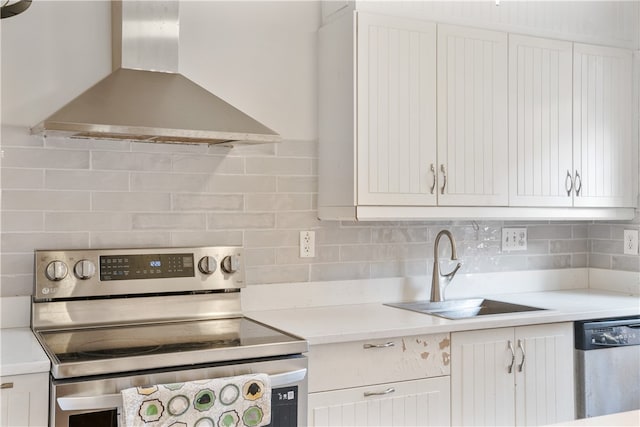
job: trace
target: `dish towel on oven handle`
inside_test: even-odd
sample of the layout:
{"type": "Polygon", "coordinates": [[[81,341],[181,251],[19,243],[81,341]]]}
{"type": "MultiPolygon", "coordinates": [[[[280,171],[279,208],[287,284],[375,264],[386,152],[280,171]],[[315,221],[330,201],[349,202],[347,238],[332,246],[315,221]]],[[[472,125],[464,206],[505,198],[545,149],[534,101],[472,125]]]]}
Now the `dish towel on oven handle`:
{"type": "Polygon", "coordinates": [[[271,423],[271,385],[269,376],[265,374],[249,374],[239,376],[192,381],[188,382],[128,388],[121,391],[123,401],[122,424],[127,427],[170,427],[209,427],[264,426],[271,423]]]}

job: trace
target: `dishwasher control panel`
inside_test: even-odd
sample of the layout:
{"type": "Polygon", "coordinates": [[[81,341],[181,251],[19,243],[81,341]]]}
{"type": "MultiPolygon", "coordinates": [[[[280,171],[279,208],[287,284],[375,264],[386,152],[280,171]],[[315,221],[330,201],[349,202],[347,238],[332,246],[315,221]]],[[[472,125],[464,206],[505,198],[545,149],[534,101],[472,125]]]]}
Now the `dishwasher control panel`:
{"type": "Polygon", "coordinates": [[[619,347],[624,346],[640,345],[640,317],[634,316],[635,317],[583,321],[575,322],[575,348],[579,350],[593,350],[601,348],[619,347]]]}

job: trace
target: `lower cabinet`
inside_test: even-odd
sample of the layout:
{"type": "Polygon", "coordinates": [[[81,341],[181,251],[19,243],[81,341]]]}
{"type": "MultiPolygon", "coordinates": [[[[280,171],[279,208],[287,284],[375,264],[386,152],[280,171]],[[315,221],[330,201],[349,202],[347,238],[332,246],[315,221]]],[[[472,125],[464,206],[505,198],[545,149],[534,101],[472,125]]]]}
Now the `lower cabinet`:
{"type": "Polygon", "coordinates": [[[4,376],[0,378],[1,389],[0,390],[0,399],[1,403],[0,412],[0,427],[17,427],[21,426],[40,427],[48,426],[48,416],[49,380],[48,373],[42,373],[8,376],[4,376]]]}
{"type": "Polygon", "coordinates": [[[451,425],[540,425],[556,423],[575,419],[573,333],[572,322],[451,333],[451,425]]]}
{"type": "Polygon", "coordinates": [[[437,426],[450,425],[450,381],[448,376],[385,384],[309,394],[309,426],[437,426]]]}
{"type": "Polygon", "coordinates": [[[383,339],[319,345],[312,345],[309,354],[309,381],[308,426],[435,426],[450,425],[450,334],[438,334],[387,338],[383,339]]]}

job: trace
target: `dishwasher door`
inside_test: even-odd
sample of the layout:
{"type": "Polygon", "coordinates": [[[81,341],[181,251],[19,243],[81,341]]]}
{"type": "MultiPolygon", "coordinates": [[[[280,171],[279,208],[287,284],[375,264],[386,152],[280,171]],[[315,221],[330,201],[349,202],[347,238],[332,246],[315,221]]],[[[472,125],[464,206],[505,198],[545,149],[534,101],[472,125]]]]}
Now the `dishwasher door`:
{"type": "Polygon", "coordinates": [[[578,419],[640,409],[640,318],[636,316],[631,318],[607,319],[575,322],[576,411],[578,419]]]}

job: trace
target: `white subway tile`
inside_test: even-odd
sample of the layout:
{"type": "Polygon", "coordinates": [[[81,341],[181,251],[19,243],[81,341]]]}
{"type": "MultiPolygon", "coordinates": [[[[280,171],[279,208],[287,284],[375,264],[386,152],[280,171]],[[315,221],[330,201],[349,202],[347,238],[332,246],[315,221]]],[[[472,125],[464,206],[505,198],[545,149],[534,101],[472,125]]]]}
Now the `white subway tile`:
{"type": "Polygon", "coordinates": [[[171,156],[168,154],[142,153],[138,152],[121,152],[99,151],[92,152],[91,163],[92,169],[101,170],[115,170],[138,171],[171,171],[171,156]]]}
{"type": "Polygon", "coordinates": [[[129,231],[125,232],[119,231],[110,231],[108,232],[92,232],[90,238],[91,244],[90,248],[130,248],[153,247],[167,247],[171,246],[171,241],[170,232],[166,231],[161,232],[155,231],[129,231]]]}
{"type": "Polygon", "coordinates": [[[66,150],[39,148],[21,148],[3,147],[4,155],[2,162],[4,167],[44,168],[53,169],[88,169],[90,164],[89,157],[89,151],[66,150]]]}
{"type": "Polygon", "coordinates": [[[355,262],[353,263],[341,263],[319,264],[314,264],[310,265],[310,280],[314,281],[349,280],[354,279],[366,279],[370,278],[370,264],[366,262],[355,262]]]}
{"type": "Polygon", "coordinates": [[[317,193],[318,189],[318,178],[314,176],[277,176],[277,191],[287,193],[317,193]]]}
{"type": "Polygon", "coordinates": [[[310,194],[294,194],[277,193],[273,194],[251,194],[246,196],[246,211],[290,211],[311,210],[311,200],[312,198],[310,194]]]}
{"type": "Polygon", "coordinates": [[[194,193],[205,192],[207,187],[210,176],[206,174],[152,173],[154,172],[145,173],[131,172],[131,191],[149,191],[176,192],[192,192],[194,193]]]}
{"type": "Polygon", "coordinates": [[[1,227],[2,232],[33,231],[44,231],[44,212],[36,211],[28,211],[24,212],[20,211],[4,211],[1,213],[2,229],[1,227]]]}
{"type": "Polygon", "coordinates": [[[244,251],[245,266],[249,267],[262,266],[272,266],[276,264],[276,249],[272,248],[246,248],[244,251]]]}
{"type": "Polygon", "coordinates": [[[183,211],[200,211],[204,210],[209,211],[240,211],[243,209],[244,199],[242,195],[232,194],[226,195],[204,194],[183,194],[174,194],[172,198],[172,205],[174,210],[183,211]]]}
{"type": "Polygon", "coordinates": [[[253,285],[275,283],[286,283],[305,282],[309,281],[309,267],[306,265],[287,265],[285,266],[264,266],[248,267],[245,271],[245,277],[247,285],[253,285]]]}
{"type": "Polygon", "coordinates": [[[311,229],[321,227],[322,225],[321,221],[317,217],[317,211],[288,212],[278,212],[276,215],[276,222],[277,228],[284,229],[296,228],[299,229],[311,229]]]}
{"type": "Polygon", "coordinates": [[[45,231],[104,231],[108,230],[121,231],[131,230],[132,226],[132,219],[131,214],[111,212],[106,213],[92,212],[45,212],[45,231]]]}
{"type": "Polygon", "coordinates": [[[312,175],[314,162],[310,159],[298,158],[283,158],[258,157],[254,158],[245,158],[246,174],[279,175],[312,175]]]}
{"type": "Polygon", "coordinates": [[[2,195],[2,210],[34,210],[38,211],[57,210],[88,210],[90,206],[90,198],[88,192],[76,191],[57,191],[35,190],[5,190],[2,195]]]}
{"type": "Polygon", "coordinates": [[[340,248],[337,246],[316,246],[315,257],[309,258],[301,258],[299,248],[297,247],[292,247],[276,248],[276,264],[282,265],[283,264],[304,264],[327,263],[340,262],[340,248]]]}
{"type": "Polygon", "coordinates": [[[40,189],[44,187],[44,171],[40,169],[12,168],[6,167],[2,167],[1,172],[1,183],[3,189],[40,189]]]}
{"type": "Polygon", "coordinates": [[[275,220],[274,214],[268,213],[213,213],[207,215],[207,229],[240,229],[263,228],[274,228],[275,220]]]}
{"type": "Polygon", "coordinates": [[[243,235],[242,231],[229,230],[211,231],[205,231],[200,230],[196,231],[175,231],[171,232],[171,246],[243,246],[243,235]]]}
{"type": "Polygon", "coordinates": [[[3,254],[0,259],[1,263],[1,270],[3,275],[18,275],[20,274],[25,275],[32,274],[34,270],[34,255],[33,251],[28,253],[19,253],[3,254]]]}
{"type": "Polygon", "coordinates": [[[244,173],[244,159],[239,157],[207,156],[197,156],[175,155],[172,157],[173,171],[184,172],[218,174],[240,174],[244,173]]]}
{"type": "Polygon", "coordinates": [[[88,247],[89,243],[89,233],[85,232],[23,232],[7,233],[3,232],[1,237],[3,253],[20,253],[31,252],[37,249],[84,249],[88,247]]]}
{"type": "Polygon", "coordinates": [[[171,211],[171,195],[167,193],[126,192],[93,192],[91,195],[91,205],[93,211],[113,211],[136,212],[167,211],[171,211]]]}
{"type": "Polygon", "coordinates": [[[134,230],[147,230],[151,229],[164,230],[200,230],[205,228],[205,215],[198,213],[134,213],[132,222],[134,230]]]}
{"type": "MultiPolygon", "coordinates": [[[[323,221],[323,227],[316,231],[316,241],[318,245],[331,244],[344,244],[367,243],[371,243],[371,228],[340,228],[333,226],[327,227],[323,221]]],[[[336,223],[328,223],[332,225],[336,223]]]]}
{"type": "Polygon", "coordinates": [[[636,255],[614,255],[611,257],[612,265],[612,269],[617,270],[629,271],[636,272],[640,272],[640,257],[636,255]]]}
{"type": "Polygon", "coordinates": [[[290,247],[299,245],[299,230],[246,230],[244,233],[244,241],[245,247],[252,248],[273,247],[290,247]]]}
{"type": "Polygon", "coordinates": [[[47,170],[45,173],[45,187],[49,189],[72,190],[102,190],[106,191],[113,190],[128,190],[129,186],[129,172],[123,172],[88,171],[62,170],[47,170]]]}
{"type": "Polygon", "coordinates": [[[31,296],[33,293],[33,286],[34,280],[32,272],[31,274],[11,275],[4,274],[0,275],[0,279],[2,296],[31,296]]]}
{"type": "Polygon", "coordinates": [[[528,268],[532,270],[546,269],[571,268],[571,255],[542,255],[540,256],[529,256],[527,262],[528,260],[528,268]]]}
{"type": "Polygon", "coordinates": [[[276,180],[274,176],[256,176],[234,175],[217,175],[215,176],[210,176],[207,182],[206,191],[214,193],[244,193],[249,194],[253,193],[276,192],[276,180]]]}

